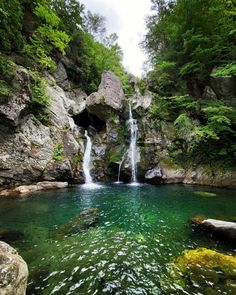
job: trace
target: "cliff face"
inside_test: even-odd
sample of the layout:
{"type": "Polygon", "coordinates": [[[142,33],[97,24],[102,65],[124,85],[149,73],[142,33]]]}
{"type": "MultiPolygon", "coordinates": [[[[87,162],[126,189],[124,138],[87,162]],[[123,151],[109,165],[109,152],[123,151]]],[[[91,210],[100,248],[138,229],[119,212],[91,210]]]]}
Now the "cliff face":
{"type": "MultiPolygon", "coordinates": [[[[93,161],[92,174],[95,180],[101,181],[116,180],[120,162],[124,160],[121,169],[121,179],[128,182],[130,178],[130,167],[128,159],[129,133],[127,124],[128,116],[128,101],[125,97],[119,79],[111,72],[104,72],[98,91],[88,96],[68,80],[66,70],[60,62],[54,77],[48,75],[46,89],[50,102],[48,109],[48,123],[42,123],[33,116],[30,94],[30,85],[31,73],[20,66],[17,70],[17,77],[20,88],[8,97],[0,100],[0,186],[2,187],[33,183],[44,180],[54,180],[67,181],[73,183],[80,183],[84,181],[82,166],[82,162],[86,141],[83,131],[88,130],[93,142],[92,157],[93,161]]],[[[172,123],[157,127],[151,119],[145,115],[152,104],[152,95],[147,90],[143,96],[134,82],[135,93],[130,99],[133,103],[133,112],[138,124],[138,178],[142,181],[147,181],[152,183],[169,182],[197,183],[201,184],[234,187],[236,186],[236,171],[222,171],[216,167],[196,166],[191,165],[183,167],[177,166],[170,161],[170,151],[174,143],[173,127],[172,123]]]]}

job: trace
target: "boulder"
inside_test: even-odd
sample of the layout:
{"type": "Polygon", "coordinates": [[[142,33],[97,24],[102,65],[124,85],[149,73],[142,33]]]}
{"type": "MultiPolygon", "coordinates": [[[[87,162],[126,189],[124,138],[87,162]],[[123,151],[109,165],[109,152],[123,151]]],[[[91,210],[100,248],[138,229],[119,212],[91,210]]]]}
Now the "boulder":
{"type": "Polygon", "coordinates": [[[161,286],[164,294],[174,294],[178,295],[187,294],[209,294],[219,295],[224,294],[231,295],[236,294],[236,257],[220,253],[216,251],[204,248],[199,248],[194,250],[186,250],[173,262],[168,265],[167,275],[166,273],[161,280],[161,286]]]}
{"type": "Polygon", "coordinates": [[[38,182],[37,184],[33,185],[24,185],[17,187],[13,189],[7,189],[0,191],[0,196],[4,197],[6,196],[23,195],[27,195],[34,192],[42,190],[55,189],[59,189],[68,187],[68,182],[56,182],[44,181],[42,182],[38,182]]]}
{"type": "Polygon", "coordinates": [[[78,216],[76,216],[70,220],[70,221],[65,224],[61,226],[55,231],[54,236],[56,238],[58,238],[78,233],[96,225],[98,223],[98,219],[99,215],[98,209],[94,208],[93,208],[82,211],[78,216]]]}
{"type": "Polygon", "coordinates": [[[152,169],[147,171],[145,175],[145,180],[148,182],[155,182],[160,181],[162,177],[162,173],[161,168],[157,166],[158,167],[156,167],[152,169]]]}
{"type": "Polygon", "coordinates": [[[191,219],[193,225],[198,227],[211,233],[215,234],[220,237],[226,238],[235,242],[236,240],[236,224],[235,222],[231,222],[213,219],[209,219],[199,218],[196,217],[191,219]]]}
{"type": "Polygon", "coordinates": [[[65,90],[70,90],[70,82],[69,84],[67,73],[65,68],[62,62],[59,62],[56,70],[53,74],[53,76],[56,82],[59,86],[65,90]]]}
{"type": "Polygon", "coordinates": [[[217,95],[216,94],[210,86],[206,86],[204,90],[203,95],[202,97],[207,100],[213,100],[217,99],[217,95]]]}
{"type": "Polygon", "coordinates": [[[19,256],[16,250],[4,242],[0,242],[0,295],[25,295],[26,291],[28,275],[28,269],[27,265],[20,255],[19,256]]]}
{"type": "Polygon", "coordinates": [[[211,87],[216,94],[218,99],[228,99],[235,98],[236,96],[236,76],[217,77],[215,77],[211,76],[210,81],[211,87]]]}
{"type": "Polygon", "coordinates": [[[102,76],[101,84],[99,86],[98,92],[92,93],[86,100],[86,107],[89,113],[96,115],[99,119],[103,120],[109,118],[109,110],[120,114],[124,106],[124,102],[125,98],[121,83],[119,79],[110,71],[105,71],[102,76]]]}
{"type": "Polygon", "coordinates": [[[52,86],[48,85],[46,89],[47,93],[50,98],[49,117],[50,123],[54,126],[60,129],[69,128],[70,126],[68,113],[65,107],[65,102],[67,98],[63,89],[58,86],[52,86]]]}

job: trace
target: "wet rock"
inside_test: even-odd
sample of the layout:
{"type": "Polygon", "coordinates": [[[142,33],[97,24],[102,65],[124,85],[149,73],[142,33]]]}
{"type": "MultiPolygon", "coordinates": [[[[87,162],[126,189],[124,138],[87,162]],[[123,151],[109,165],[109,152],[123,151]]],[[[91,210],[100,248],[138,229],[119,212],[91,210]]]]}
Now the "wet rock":
{"type": "Polygon", "coordinates": [[[162,172],[160,167],[154,167],[156,168],[147,171],[145,175],[145,180],[149,182],[157,182],[158,180],[160,181],[162,177],[162,172]]]}
{"type": "Polygon", "coordinates": [[[39,182],[35,185],[24,185],[17,187],[13,189],[8,189],[0,191],[0,196],[4,197],[8,196],[21,195],[27,195],[34,192],[42,190],[55,189],[59,189],[68,187],[68,182],[55,182],[46,181],[42,182],[39,182]]]}
{"type": "Polygon", "coordinates": [[[28,274],[28,270],[27,265],[20,255],[19,256],[16,250],[4,242],[0,242],[0,295],[26,295],[26,290],[28,274]]]}
{"type": "Polygon", "coordinates": [[[198,249],[185,251],[175,262],[170,264],[168,268],[168,272],[161,281],[161,286],[164,294],[202,294],[219,295],[223,294],[232,295],[236,294],[236,257],[227,255],[205,248],[200,248],[198,249]]]}
{"type": "Polygon", "coordinates": [[[236,240],[236,224],[235,222],[231,222],[213,219],[204,219],[196,218],[196,217],[191,220],[193,225],[200,227],[200,228],[216,235],[219,237],[226,238],[235,242],[236,240]]]}
{"type": "Polygon", "coordinates": [[[86,107],[88,111],[92,114],[96,115],[99,119],[103,120],[109,118],[109,110],[121,113],[124,106],[124,102],[125,96],[120,81],[113,73],[109,71],[105,71],[102,76],[101,83],[99,87],[98,92],[92,93],[86,100],[86,107]]]}
{"type": "Polygon", "coordinates": [[[44,172],[43,177],[44,180],[51,181],[57,180],[58,181],[71,181],[74,179],[73,170],[70,162],[69,159],[64,159],[66,160],[62,161],[49,162],[44,172]]]}
{"type": "Polygon", "coordinates": [[[96,225],[98,223],[98,219],[99,215],[98,209],[94,208],[92,208],[81,212],[79,215],[73,218],[67,223],[61,226],[55,231],[54,236],[56,238],[58,238],[78,233],[96,225]]]}
{"type": "Polygon", "coordinates": [[[22,240],[25,238],[25,235],[21,232],[17,230],[11,230],[6,229],[4,230],[0,230],[0,240],[5,242],[8,243],[12,243],[17,241],[22,240]]]}

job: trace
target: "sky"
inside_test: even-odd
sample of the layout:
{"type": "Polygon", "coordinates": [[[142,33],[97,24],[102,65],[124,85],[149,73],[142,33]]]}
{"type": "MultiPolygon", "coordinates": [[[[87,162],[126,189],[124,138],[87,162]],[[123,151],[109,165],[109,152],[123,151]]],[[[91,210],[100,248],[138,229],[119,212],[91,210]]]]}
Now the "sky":
{"type": "Polygon", "coordinates": [[[123,60],[123,64],[127,70],[136,76],[141,77],[143,70],[143,65],[147,59],[146,55],[140,47],[139,44],[142,39],[145,32],[145,16],[150,14],[150,7],[151,5],[150,0],[80,0],[80,2],[84,4],[87,9],[94,13],[98,13],[107,19],[106,26],[108,34],[112,33],[116,33],[119,37],[118,42],[122,49],[124,55],[123,60]]]}

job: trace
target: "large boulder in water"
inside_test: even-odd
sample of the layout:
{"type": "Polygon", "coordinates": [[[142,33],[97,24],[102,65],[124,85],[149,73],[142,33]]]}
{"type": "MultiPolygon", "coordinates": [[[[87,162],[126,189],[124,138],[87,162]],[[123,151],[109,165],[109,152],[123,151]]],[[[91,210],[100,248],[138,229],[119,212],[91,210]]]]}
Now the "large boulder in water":
{"type": "Polygon", "coordinates": [[[175,294],[177,295],[188,294],[222,295],[223,294],[232,295],[236,294],[236,257],[227,255],[205,248],[198,248],[198,249],[186,251],[172,263],[168,266],[168,271],[161,281],[161,286],[163,290],[164,294],[175,294]]]}
{"type": "Polygon", "coordinates": [[[114,111],[119,113],[123,110],[125,97],[120,80],[110,71],[105,71],[102,75],[101,83],[99,87],[98,92],[92,93],[86,100],[86,107],[89,113],[96,115],[99,119],[103,120],[108,118],[109,114],[109,110],[114,111]]]}
{"type": "Polygon", "coordinates": [[[98,209],[94,208],[93,208],[82,211],[79,215],[78,215],[73,218],[68,222],[57,229],[54,234],[55,238],[57,238],[74,234],[78,233],[96,225],[98,223],[98,219],[99,215],[98,209]]]}
{"type": "Polygon", "coordinates": [[[206,230],[206,231],[214,234],[220,237],[226,238],[233,241],[236,241],[236,224],[235,222],[231,222],[213,219],[209,219],[199,218],[196,217],[191,219],[193,225],[196,226],[201,229],[206,230]]]}
{"type": "Polygon", "coordinates": [[[26,291],[28,275],[28,269],[27,265],[20,255],[19,256],[16,250],[4,242],[0,242],[0,295],[25,295],[26,291]]]}

